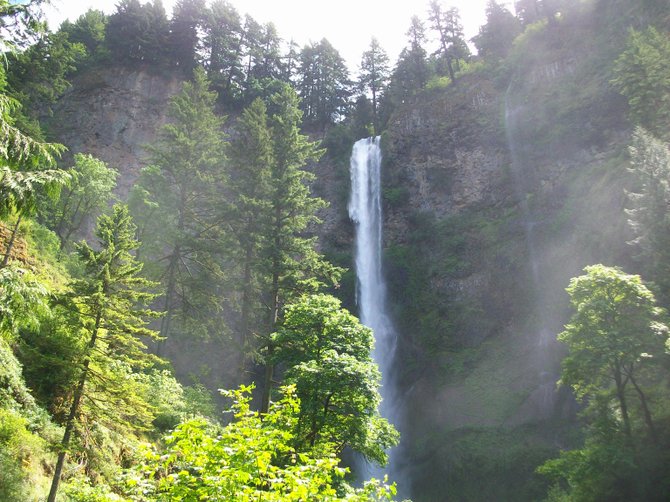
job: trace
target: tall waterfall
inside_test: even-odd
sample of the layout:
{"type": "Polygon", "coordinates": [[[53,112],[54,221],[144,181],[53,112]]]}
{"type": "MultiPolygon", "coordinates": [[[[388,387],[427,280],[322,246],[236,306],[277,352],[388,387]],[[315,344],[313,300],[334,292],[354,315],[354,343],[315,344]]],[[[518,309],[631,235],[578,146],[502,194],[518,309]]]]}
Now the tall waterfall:
{"type": "Polygon", "coordinates": [[[535,403],[535,408],[541,417],[550,418],[554,411],[558,396],[555,383],[558,378],[555,355],[555,329],[551,329],[556,323],[551,318],[543,290],[546,285],[540,269],[540,259],[538,255],[536,230],[537,218],[528,204],[527,193],[531,189],[525,161],[519,147],[516,135],[519,128],[520,115],[523,111],[523,106],[513,106],[511,99],[512,82],[510,83],[504,96],[506,138],[510,154],[510,165],[514,190],[520,209],[526,247],[535,299],[534,309],[540,321],[537,327],[536,345],[532,358],[538,368],[538,386],[530,395],[527,401],[535,403]]]}
{"type": "MultiPolygon", "coordinates": [[[[381,396],[382,396],[381,414],[393,424],[398,425],[398,414],[395,404],[396,399],[393,378],[393,363],[397,336],[386,312],[386,289],[381,266],[382,233],[381,186],[381,160],[380,137],[360,139],[354,144],[350,164],[351,191],[348,209],[350,218],[354,222],[356,230],[355,238],[356,246],[355,264],[357,279],[356,296],[361,322],[372,329],[375,337],[373,356],[382,374],[381,396]]],[[[392,481],[397,474],[392,450],[389,454],[388,471],[392,481]]],[[[366,473],[379,477],[384,473],[368,468],[366,473]]]]}

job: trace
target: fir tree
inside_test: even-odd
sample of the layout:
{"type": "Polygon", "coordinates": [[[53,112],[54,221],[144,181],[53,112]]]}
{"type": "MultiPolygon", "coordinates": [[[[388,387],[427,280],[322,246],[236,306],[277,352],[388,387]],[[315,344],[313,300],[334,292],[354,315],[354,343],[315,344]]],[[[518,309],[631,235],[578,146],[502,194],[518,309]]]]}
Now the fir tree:
{"type": "MultiPolygon", "coordinates": [[[[103,375],[113,375],[115,363],[124,361],[136,367],[146,367],[156,360],[147,354],[142,339],[157,337],[155,332],[146,327],[146,317],[155,314],[142,306],[154,297],[145,291],[152,284],[139,275],[142,267],[131,254],[140,244],[134,239],[135,230],[126,207],[118,205],[113,208],[111,216],[102,215],[99,219],[96,233],[99,251],[94,249],[84,242],[79,245],[78,252],[85,270],[84,278],[74,283],[72,289],[71,304],[78,312],[77,318],[80,325],[72,328],[80,331],[88,339],[65,427],[48,501],[55,502],[64,464],[88,385],[103,375]]],[[[133,398],[124,391],[124,379],[104,378],[104,384],[95,385],[98,389],[104,388],[106,393],[121,410],[124,400],[133,398]]],[[[123,415],[119,413],[117,420],[123,420],[123,415]]],[[[142,415],[142,411],[136,408],[135,413],[142,415]]]]}
{"type": "Polygon", "coordinates": [[[223,119],[214,113],[216,94],[208,90],[208,83],[203,70],[199,69],[194,74],[194,81],[185,83],[182,91],[171,100],[168,114],[172,122],[160,129],[158,141],[150,147],[152,165],[144,169],[133,194],[134,211],[142,231],[141,239],[149,244],[143,252],[143,260],[152,262],[151,276],[160,281],[161,287],[162,308],[165,312],[160,329],[161,337],[168,337],[173,331],[172,321],[180,320],[182,330],[207,333],[209,328],[216,329],[221,326],[213,321],[221,307],[222,300],[217,289],[222,279],[219,255],[222,248],[220,240],[222,223],[217,207],[221,199],[224,170],[224,133],[222,129],[223,119]]]}

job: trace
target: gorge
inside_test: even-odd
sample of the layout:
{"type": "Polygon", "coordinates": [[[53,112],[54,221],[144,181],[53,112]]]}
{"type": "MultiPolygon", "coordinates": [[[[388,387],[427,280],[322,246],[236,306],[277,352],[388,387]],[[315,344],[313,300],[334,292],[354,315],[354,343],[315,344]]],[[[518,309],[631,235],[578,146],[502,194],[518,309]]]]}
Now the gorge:
{"type": "MultiPolygon", "coordinates": [[[[95,219],[115,203],[128,203],[141,245],[133,252],[152,294],[136,304],[170,312],[172,323],[146,317],[152,330],[171,325],[159,352],[167,360],[136,367],[128,360],[113,361],[91,374],[124,390],[104,396],[104,384],[90,385],[78,423],[62,490],[78,502],[89,492],[149,501],[172,481],[199,486],[196,463],[216,464],[177,449],[173,437],[215,446],[220,437],[267,448],[267,474],[277,468],[320,474],[319,467],[327,464],[337,498],[372,477],[398,483],[397,498],[418,501],[661,500],[666,493],[668,395],[667,354],[661,345],[634,362],[648,365],[638,376],[652,406],[637,405],[639,392],[631,382],[622,396],[632,403],[626,431],[610,378],[589,386],[560,385],[574,347],[557,341],[577,310],[566,288],[591,265],[599,263],[641,276],[661,308],[653,307],[660,336],[670,295],[668,283],[666,159],[670,68],[670,11],[662,0],[569,0],[518,2],[515,13],[493,1],[470,55],[442,46],[430,55],[420,19],[393,69],[373,40],[354,86],[344,63],[325,39],[284,55],[269,26],[242,19],[227,2],[204,2],[197,21],[170,24],[158,4],[123,0],[124,9],[111,16],[93,13],[59,31],[86,46],[86,55],[67,72],[69,82],[49,101],[35,79],[54,70],[42,53],[9,64],[7,89],[25,102],[26,117],[10,110],[11,122],[34,132],[38,119],[45,138],[68,147],[58,165],[73,170],[59,203],[45,194],[0,216],[0,246],[21,226],[11,259],[38,278],[56,315],[13,328],[0,309],[0,433],[0,446],[13,445],[11,460],[0,451],[0,472],[16,473],[24,494],[41,492],[59,446],[57,436],[66,418],[73,380],[87,350],[77,330],[65,328],[88,303],[71,295],[69,287],[83,287],[80,254],[100,251],[74,242],[95,239],[95,219]],[[292,306],[315,293],[336,297],[319,305],[342,305],[373,331],[381,386],[361,355],[354,322],[341,311],[321,324],[292,306]],[[101,182],[74,189],[96,165],[79,154],[90,154],[114,170],[106,197],[67,241],[58,234],[80,193],[102,193],[101,182]],[[354,399],[337,401],[337,391],[359,384],[369,403],[381,398],[380,414],[402,433],[384,468],[373,464],[384,438],[367,436],[361,425],[380,417],[354,399]],[[169,476],[127,471],[187,457],[193,463],[171,464],[169,476]],[[301,345],[300,328],[315,335],[313,360],[294,357],[301,345]],[[265,422],[254,414],[268,396],[281,412],[265,422]],[[157,28],[112,38],[140,18],[157,28]],[[293,312],[292,334],[282,323],[283,311],[293,312]],[[338,444],[321,439],[343,423],[350,428],[332,434],[338,444]],[[621,460],[630,446],[634,462],[621,460]],[[155,35],[161,43],[145,45],[155,35]]],[[[276,479],[269,474],[253,487],[261,500],[276,479]]],[[[331,489],[281,481],[278,490],[331,489]]],[[[436,9],[424,21],[438,35],[435,20],[448,11],[436,9]]],[[[13,279],[0,268],[0,295],[13,279]]],[[[221,457],[238,452],[222,444],[221,457]]]]}

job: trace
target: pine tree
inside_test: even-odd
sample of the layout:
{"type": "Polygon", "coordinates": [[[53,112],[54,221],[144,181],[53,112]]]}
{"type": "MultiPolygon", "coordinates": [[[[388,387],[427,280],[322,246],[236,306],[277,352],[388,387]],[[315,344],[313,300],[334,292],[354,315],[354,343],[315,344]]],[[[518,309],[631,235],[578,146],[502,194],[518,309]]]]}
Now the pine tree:
{"type": "Polygon", "coordinates": [[[417,16],[413,16],[410,27],[407,33],[409,43],[401,52],[391,78],[388,91],[389,97],[393,105],[397,106],[425,87],[430,74],[426,52],[423,46],[425,42],[425,31],[423,25],[417,16]]]}
{"type": "MultiPolygon", "coordinates": [[[[134,239],[135,228],[130,218],[127,207],[116,205],[110,216],[103,215],[98,220],[97,235],[99,251],[82,242],[77,249],[85,271],[85,278],[73,284],[71,304],[78,312],[77,318],[81,324],[72,328],[79,330],[88,340],[65,426],[48,502],[55,502],[66,455],[70,446],[76,423],[86,392],[86,387],[101,376],[114,373],[113,366],[120,361],[125,361],[136,367],[150,366],[155,360],[146,353],[142,339],[157,337],[155,332],[147,328],[145,317],[155,314],[142,306],[154,297],[145,290],[153,284],[138,275],[143,267],[131,254],[140,244],[134,239]]],[[[105,393],[120,407],[124,400],[133,398],[124,391],[124,379],[116,381],[112,378],[105,378],[104,383],[100,382],[95,387],[105,389],[105,393]]],[[[135,413],[145,415],[136,408],[135,413]]]]}
{"type": "Polygon", "coordinates": [[[626,211],[629,218],[628,222],[634,234],[634,238],[629,243],[636,248],[641,263],[661,288],[664,297],[670,296],[670,283],[668,279],[670,270],[670,149],[668,145],[650,135],[647,131],[639,127],[635,130],[630,148],[631,164],[631,171],[637,180],[638,188],[627,192],[629,207],[626,211]]]}
{"type": "Polygon", "coordinates": [[[338,118],[342,117],[347,109],[351,83],[345,62],[338,52],[325,38],[318,43],[305,46],[300,54],[299,81],[297,85],[305,122],[321,127],[325,127],[335,122],[338,118]]]}

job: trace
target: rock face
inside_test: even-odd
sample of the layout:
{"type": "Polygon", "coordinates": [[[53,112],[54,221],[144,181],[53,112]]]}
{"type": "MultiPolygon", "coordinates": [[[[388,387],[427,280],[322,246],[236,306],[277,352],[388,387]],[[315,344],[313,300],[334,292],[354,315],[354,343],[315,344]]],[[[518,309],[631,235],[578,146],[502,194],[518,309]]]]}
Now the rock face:
{"type": "Polygon", "coordinates": [[[87,152],[99,158],[121,173],[117,193],[121,199],[125,199],[140,170],[147,162],[145,146],[152,143],[160,126],[166,122],[167,101],[180,90],[181,81],[173,76],[155,74],[145,71],[116,67],[87,72],[75,78],[70,89],[59,101],[54,108],[53,117],[47,121],[48,127],[56,132],[58,139],[69,148],[70,153],[87,152]]]}

